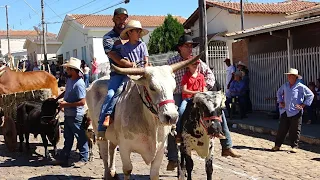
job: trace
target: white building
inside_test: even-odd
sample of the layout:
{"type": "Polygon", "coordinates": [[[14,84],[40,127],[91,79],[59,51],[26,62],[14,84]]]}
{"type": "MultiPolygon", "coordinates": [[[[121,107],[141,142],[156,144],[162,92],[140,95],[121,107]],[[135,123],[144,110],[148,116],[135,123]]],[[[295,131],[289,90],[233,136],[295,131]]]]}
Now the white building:
{"type": "MultiPolygon", "coordinates": [[[[103,36],[113,28],[114,24],[112,20],[112,15],[87,15],[83,14],[79,15],[75,14],[66,15],[58,35],[58,41],[63,42],[57,53],[59,59],[68,59],[73,56],[86,61],[89,65],[93,57],[97,58],[98,63],[103,63],[108,62],[108,59],[104,52],[103,47],[102,40],[103,36]]],[[[159,27],[163,22],[166,16],[138,16],[130,15],[128,19],[136,20],[140,21],[143,27],[149,30],[149,35],[142,38],[144,42],[148,43],[150,34],[151,34],[155,28],[159,27]]],[[[182,24],[185,20],[184,18],[177,16],[173,16],[179,20],[182,24]]]]}
{"type": "MultiPolygon", "coordinates": [[[[42,61],[44,60],[43,49],[43,45],[42,40],[38,38],[37,39],[33,39],[29,38],[25,41],[23,48],[27,50],[27,55],[29,60],[33,62],[37,61],[39,63],[38,61],[42,61]]],[[[46,38],[46,42],[47,52],[46,50],[47,55],[47,59],[49,60],[56,57],[56,54],[62,43],[63,42],[59,42],[55,39],[57,38],[46,38]]]]}
{"type": "MultiPolygon", "coordinates": [[[[223,46],[226,51],[226,56],[230,56],[230,59],[234,59],[232,56],[232,46],[233,40],[227,40],[224,36],[224,34],[241,30],[240,3],[236,2],[223,2],[207,0],[206,2],[207,10],[207,26],[208,40],[211,46],[219,47],[223,46]]],[[[303,1],[293,0],[289,0],[284,2],[274,3],[244,3],[244,29],[248,29],[254,27],[278,22],[286,20],[286,15],[290,13],[314,6],[318,3],[314,2],[303,1]]],[[[190,29],[192,37],[199,37],[199,12],[197,8],[194,13],[188,18],[184,24],[185,29],[190,29]]],[[[221,53],[217,53],[217,55],[221,56],[221,53]]]]}
{"type": "MultiPolygon", "coordinates": [[[[240,61],[246,61],[243,63],[247,63],[247,59],[243,59],[243,54],[246,54],[247,49],[246,48],[245,42],[241,41],[234,43],[235,41],[226,38],[224,34],[241,30],[240,2],[223,2],[207,0],[206,1],[208,45],[208,64],[213,70],[219,83],[224,86],[225,82],[225,71],[226,67],[223,61],[225,58],[229,57],[234,63],[240,61]]],[[[244,29],[246,29],[287,20],[286,15],[290,13],[315,6],[317,3],[313,2],[294,0],[283,1],[285,2],[273,3],[244,3],[243,9],[244,13],[244,29]]],[[[191,34],[194,38],[195,41],[198,41],[199,33],[199,11],[197,8],[192,15],[185,21],[184,26],[191,34]]]]}
{"type": "MultiPolygon", "coordinates": [[[[10,51],[12,55],[13,57],[14,55],[15,60],[25,59],[27,56],[27,50],[23,47],[25,42],[27,38],[35,39],[38,35],[38,32],[34,30],[9,30],[10,44],[10,51]]],[[[7,35],[7,31],[4,31],[0,30],[0,56],[2,56],[6,57],[8,52],[8,46],[7,35]]],[[[49,33],[47,33],[47,36],[50,37],[55,37],[55,34],[49,33]]]]}

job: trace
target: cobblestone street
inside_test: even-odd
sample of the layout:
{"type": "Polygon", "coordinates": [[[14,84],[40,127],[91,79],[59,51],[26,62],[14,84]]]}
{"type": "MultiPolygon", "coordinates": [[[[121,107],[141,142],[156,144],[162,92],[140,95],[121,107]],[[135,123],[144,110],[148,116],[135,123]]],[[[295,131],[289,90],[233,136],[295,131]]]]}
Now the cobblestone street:
{"type": "MultiPolygon", "coordinates": [[[[320,175],[318,168],[320,165],[320,148],[318,147],[306,144],[301,144],[301,150],[296,154],[287,153],[288,146],[282,146],[283,151],[277,152],[270,152],[269,150],[273,145],[273,137],[268,135],[262,135],[246,131],[234,130],[232,136],[234,143],[234,149],[244,157],[237,159],[221,157],[221,147],[217,139],[215,143],[214,179],[291,179],[317,179],[320,175]]],[[[103,172],[103,166],[98,154],[96,145],[94,150],[95,156],[94,161],[81,168],[63,168],[59,166],[51,166],[50,161],[43,159],[44,151],[40,143],[41,140],[40,135],[36,141],[31,135],[31,146],[35,151],[32,153],[23,152],[9,153],[6,148],[3,141],[3,135],[0,138],[0,179],[93,179],[101,179],[103,172]]],[[[145,165],[140,156],[136,154],[132,154],[133,167],[134,166],[132,179],[139,180],[149,179],[149,167],[145,165]]],[[[194,156],[194,161],[195,165],[194,172],[194,179],[205,179],[204,161],[194,156]]],[[[167,160],[164,158],[161,169],[161,179],[170,180],[176,179],[176,172],[167,172],[166,169],[167,160]]],[[[117,153],[117,169],[121,179],[122,175],[121,163],[119,153],[117,153]]],[[[77,158],[76,154],[72,154],[73,161],[77,158]]],[[[60,141],[59,148],[61,148],[63,141],[60,141]]]]}

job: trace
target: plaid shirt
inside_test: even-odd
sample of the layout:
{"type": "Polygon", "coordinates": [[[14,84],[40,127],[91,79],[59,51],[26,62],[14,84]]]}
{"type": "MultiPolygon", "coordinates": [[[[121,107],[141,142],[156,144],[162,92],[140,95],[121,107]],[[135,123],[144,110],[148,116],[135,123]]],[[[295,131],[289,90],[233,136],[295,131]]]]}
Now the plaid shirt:
{"type": "MultiPolygon", "coordinates": [[[[202,61],[200,61],[200,65],[198,67],[198,72],[199,72],[204,75],[207,87],[207,89],[210,89],[214,87],[215,83],[215,77],[212,71],[207,65],[207,64],[202,61]]],[[[187,72],[187,68],[183,68],[175,72],[176,90],[175,88],[174,94],[181,94],[182,92],[181,82],[182,80],[183,75],[187,72]]],[[[183,60],[183,58],[179,55],[178,55],[169,59],[167,62],[169,65],[177,63],[183,60]]]]}

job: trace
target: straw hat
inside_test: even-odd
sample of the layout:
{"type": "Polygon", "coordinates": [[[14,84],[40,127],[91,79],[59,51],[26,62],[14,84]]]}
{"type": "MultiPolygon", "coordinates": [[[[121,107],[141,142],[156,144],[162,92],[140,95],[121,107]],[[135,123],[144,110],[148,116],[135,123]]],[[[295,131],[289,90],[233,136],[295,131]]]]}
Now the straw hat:
{"type": "Polygon", "coordinates": [[[73,68],[79,70],[83,75],[83,72],[81,68],[81,60],[80,60],[76,58],[72,57],[69,59],[70,60],[61,66],[66,67],[68,67],[73,68]]]}
{"type": "Polygon", "coordinates": [[[291,68],[290,68],[289,72],[283,74],[287,74],[288,75],[289,74],[294,75],[298,77],[298,79],[302,79],[302,78],[301,74],[300,76],[297,69],[291,68]]]}
{"type": "Polygon", "coordinates": [[[128,40],[129,38],[127,34],[127,32],[133,29],[140,29],[142,30],[140,34],[140,38],[148,34],[150,32],[147,30],[142,28],[142,26],[140,22],[135,20],[130,20],[132,21],[129,21],[125,28],[121,33],[120,36],[122,40],[128,40]]]}

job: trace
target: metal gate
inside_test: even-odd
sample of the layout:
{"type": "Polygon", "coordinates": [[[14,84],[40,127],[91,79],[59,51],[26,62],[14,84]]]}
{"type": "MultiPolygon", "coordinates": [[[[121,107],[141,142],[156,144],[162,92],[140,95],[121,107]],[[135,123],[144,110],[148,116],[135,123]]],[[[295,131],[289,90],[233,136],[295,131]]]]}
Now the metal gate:
{"type": "MultiPolygon", "coordinates": [[[[250,93],[254,111],[255,110],[262,110],[269,111],[275,109],[275,101],[266,101],[265,98],[276,97],[276,93],[279,87],[287,81],[287,77],[283,74],[288,70],[288,66],[287,59],[288,61],[287,51],[282,51],[278,52],[275,52],[253,55],[249,57],[249,66],[250,88],[250,93]]],[[[298,69],[299,73],[303,78],[304,83],[307,84],[312,81],[315,82],[320,76],[320,47],[312,47],[314,48],[297,49],[293,51],[292,59],[290,63],[290,67],[298,69]]]]}

